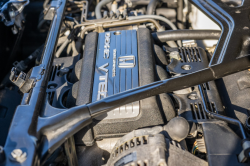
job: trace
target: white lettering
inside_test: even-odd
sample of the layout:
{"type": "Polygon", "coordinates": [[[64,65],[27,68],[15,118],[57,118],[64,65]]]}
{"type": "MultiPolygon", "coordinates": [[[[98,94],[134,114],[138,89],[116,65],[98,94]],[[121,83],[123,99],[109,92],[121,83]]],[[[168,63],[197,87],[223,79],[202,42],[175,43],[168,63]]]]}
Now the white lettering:
{"type": "Polygon", "coordinates": [[[99,69],[107,73],[108,71],[109,70],[105,68],[110,64],[107,63],[103,65],[98,68],[99,69]]]}
{"type": "Polygon", "coordinates": [[[105,37],[104,48],[104,59],[109,58],[110,52],[109,50],[110,46],[110,32],[106,32],[108,33],[105,33],[105,37]]]}
{"type": "Polygon", "coordinates": [[[116,73],[116,49],[114,49],[113,52],[113,64],[112,73],[112,77],[115,77],[116,73]]]}
{"type": "Polygon", "coordinates": [[[99,69],[105,72],[106,74],[103,76],[99,76],[99,80],[101,81],[105,81],[104,82],[100,82],[98,86],[98,89],[97,100],[99,100],[103,98],[107,97],[108,87],[108,69],[105,68],[110,64],[107,63],[103,65],[98,68],[99,69]]]}
{"type": "Polygon", "coordinates": [[[99,100],[103,98],[107,97],[107,91],[108,93],[107,88],[108,83],[107,85],[108,75],[108,73],[106,73],[105,76],[100,76],[99,79],[100,81],[104,81],[105,82],[100,82],[98,86],[98,89],[97,100],[99,100]]]}

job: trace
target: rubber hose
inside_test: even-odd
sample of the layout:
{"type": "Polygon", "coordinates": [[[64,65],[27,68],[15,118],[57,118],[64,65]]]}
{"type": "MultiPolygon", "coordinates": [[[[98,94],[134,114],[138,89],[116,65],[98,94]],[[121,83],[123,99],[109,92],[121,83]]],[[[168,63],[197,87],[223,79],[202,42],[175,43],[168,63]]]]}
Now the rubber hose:
{"type": "Polygon", "coordinates": [[[174,48],[178,47],[178,45],[174,42],[176,41],[168,41],[166,42],[169,47],[174,48]]]}
{"type": "Polygon", "coordinates": [[[65,41],[66,39],[67,41],[68,36],[63,36],[59,38],[58,37],[57,47],[61,46],[65,41]]]}
{"type": "Polygon", "coordinates": [[[61,54],[65,48],[70,42],[71,41],[67,38],[61,46],[60,46],[55,55],[56,58],[59,58],[61,54]]]}
{"type": "Polygon", "coordinates": [[[165,52],[163,50],[161,47],[155,44],[154,47],[154,52],[157,64],[161,66],[165,66],[169,64],[168,63],[165,52]]]}
{"type": "Polygon", "coordinates": [[[172,30],[168,31],[152,33],[152,35],[156,43],[163,43],[168,41],[183,40],[204,40],[213,39],[217,40],[220,38],[221,32],[220,30],[173,30],[175,31],[172,30]]]}
{"type": "Polygon", "coordinates": [[[146,14],[149,15],[154,15],[155,13],[156,7],[159,2],[159,0],[150,0],[150,1],[147,7],[147,11],[146,14]]]}
{"type": "Polygon", "coordinates": [[[135,8],[137,6],[141,6],[139,5],[144,6],[149,4],[149,1],[147,0],[143,1],[132,1],[132,8],[135,8]]]}
{"type": "Polygon", "coordinates": [[[101,9],[102,7],[110,2],[114,1],[112,0],[103,0],[97,4],[95,10],[96,19],[101,19],[102,17],[101,13],[101,9]]]}
{"type": "Polygon", "coordinates": [[[47,8],[49,1],[50,0],[45,0],[43,4],[43,8],[46,9],[47,9],[47,8]]]}
{"type": "MultiPolygon", "coordinates": [[[[138,16],[132,16],[128,17],[128,20],[133,20],[146,18],[149,19],[153,19],[162,21],[169,25],[169,28],[170,26],[173,30],[177,30],[177,27],[168,19],[164,17],[155,15],[142,15],[138,16]]],[[[180,40],[177,41],[177,42],[179,46],[182,46],[182,44],[180,40]]]]}
{"type": "Polygon", "coordinates": [[[163,16],[169,19],[171,18],[172,19],[176,19],[176,10],[175,9],[165,8],[157,8],[156,11],[156,15],[163,16]]]}
{"type": "Polygon", "coordinates": [[[168,19],[164,17],[155,15],[142,15],[138,16],[132,16],[128,17],[128,20],[133,20],[146,18],[147,19],[153,19],[162,21],[169,25],[173,30],[177,30],[177,27],[168,19]]]}
{"type": "Polygon", "coordinates": [[[67,56],[69,56],[72,51],[72,43],[68,43],[70,44],[68,45],[66,53],[67,53],[67,56]]]}

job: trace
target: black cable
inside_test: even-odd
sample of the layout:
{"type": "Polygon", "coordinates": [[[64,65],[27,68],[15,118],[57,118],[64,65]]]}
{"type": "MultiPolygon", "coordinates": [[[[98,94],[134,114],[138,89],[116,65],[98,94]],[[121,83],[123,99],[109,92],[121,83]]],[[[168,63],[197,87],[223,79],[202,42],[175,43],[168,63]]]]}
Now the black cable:
{"type": "Polygon", "coordinates": [[[150,0],[150,1],[147,7],[147,13],[146,11],[147,15],[154,15],[155,13],[156,7],[159,2],[159,0],[150,0]]]}
{"type": "Polygon", "coordinates": [[[221,32],[220,30],[168,30],[170,31],[166,31],[160,32],[152,33],[153,39],[154,37],[155,42],[159,43],[163,43],[168,41],[185,40],[198,40],[217,39],[217,40],[220,38],[221,32]]]}

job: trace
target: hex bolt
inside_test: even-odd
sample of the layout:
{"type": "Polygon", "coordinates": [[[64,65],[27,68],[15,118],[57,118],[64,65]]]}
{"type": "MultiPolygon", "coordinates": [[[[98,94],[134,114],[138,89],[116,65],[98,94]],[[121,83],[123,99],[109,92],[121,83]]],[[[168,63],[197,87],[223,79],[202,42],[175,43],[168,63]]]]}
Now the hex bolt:
{"type": "Polygon", "coordinates": [[[170,59],[175,59],[180,60],[180,58],[181,60],[180,55],[178,51],[174,51],[172,52],[171,52],[169,56],[170,56],[170,59]]]}
{"type": "Polygon", "coordinates": [[[60,69],[59,72],[59,76],[61,77],[69,72],[69,68],[65,67],[64,67],[60,69]]]}
{"type": "Polygon", "coordinates": [[[199,97],[195,94],[191,94],[187,96],[189,98],[187,99],[193,100],[197,100],[198,98],[199,97]]]}
{"type": "Polygon", "coordinates": [[[20,163],[26,160],[27,156],[27,153],[22,151],[21,149],[14,149],[11,153],[10,158],[11,160],[16,162],[20,162],[20,163]]]}

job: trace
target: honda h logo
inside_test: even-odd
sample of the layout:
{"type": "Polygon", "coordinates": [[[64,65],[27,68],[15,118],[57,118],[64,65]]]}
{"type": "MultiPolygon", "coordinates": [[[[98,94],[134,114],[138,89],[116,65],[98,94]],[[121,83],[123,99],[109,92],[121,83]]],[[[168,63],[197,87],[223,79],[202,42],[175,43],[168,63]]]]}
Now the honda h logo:
{"type": "Polygon", "coordinates": [[[134,55],[130,55],[128,56],[122,56],[118,58],[118,67],[121,68],[131,68],[135,67],[135,56],[134,55]]]}

